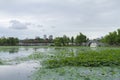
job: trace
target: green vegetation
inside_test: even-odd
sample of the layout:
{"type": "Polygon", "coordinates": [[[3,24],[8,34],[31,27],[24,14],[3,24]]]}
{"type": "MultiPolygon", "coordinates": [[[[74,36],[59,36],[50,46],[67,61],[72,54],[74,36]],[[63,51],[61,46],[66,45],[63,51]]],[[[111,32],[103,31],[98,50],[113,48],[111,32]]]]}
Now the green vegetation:
{"type": "Polygon", "coordinates": [[[81,44],[88,41],[88,39],[84,34],[80,33],[79,36],[78,34],[75,40],[75,41],[77,45],[83,45],[81,44]]]}
{"type": "Polygon", "coordinates": [[[120,66],[120,49],[108,49],[96,51],[92,50],[86,50],[84,48],[82,52],[80,49],[80,51],[76,53],[77,52],[71,52],[67,50],[64,50],[57,53],[55,55],[43,62],[43,65],[46,65],[47,68],[54,68],[66,66],[82,66],[91,67],[106,66],[113,66],[117,65],[115,66],[120,66]]]}
{"type": "MultiPolygon", "coordinates": [[[[34,45],[39,45],[36,43],[45,43],[41,45],[48,45],[47,43],[52,43],[49,45],[53,46],[55,45],[56,46],[85,46],[86,44],[89,40],[89,38],[84,34],[80,32],[76,37],[69,37],[65,35],[62,36],[64,37],[57,37],[53,39],[52,35],[48,36],[50,37],[45,39],[38,37],[37,37],[34,39],[29,39],[19,40],[18,38],[10,37],[7,38],[5,37],[0,38],[0,46],[9,46],[24,45],[31,45],[29,44],[34,43],[34,45]],[[22,44],[19,44],[20,43],[22,44]]],[[[117,31],[111,32],[105,36],[101,38],[94,39],[95,42],[95,40],[99,42],[105,43],[106,47],[107,45],[114,46],[120,46],[120,29],[117,29],[117,31]]]]}
{"type": "Polygon", "coordinates": [[[0,60],[0,65],[3,64],[2,60],[1,62],[0,60]]]}
{"type": "Polygon", "coordinates": [[[120,72],[119,74],[120,69],[119,69],[120,67],[75,67],[68,66],[64,67],[56,68],[52,69],[40,68],[34,75],[33,80],[49,80],[47,79],[52,80],[119,80],[120,72]]]}
{"type": "Polygon", "coordinates": [[[110,45],[113,45],[120,46],[120,29],[116,30],[118,31],[111,32],[107,35],[101,39],[101,41],[110,45]]]}
{"type": "MultiPolygon", "coordinates": [[[[18,50],[24,50],[29,52],[33,51],[33,54],[28,54],[30,55],[18,57],[10,60],[2,60],[1,58],[0,62],[1,66],[3,63],[4,65],[13,63],[18,64],[24,63],[25,62],[30,61],[33,63],[38,63],[39,67],[35,68],[36,69],[34,73],[30,78],[32,78],[32,80],[71,80],[119,80],[120,72],[120,48],[118,47],[97,47],[99,48],[81,47],[72,46],[64,47],[50,47],[44,46],[46,47],[34,46],[0,46],[0,51],[3,52],[7,51],[8,52],[13,50],[17,51],[15,50],[19,48],[22,48],[18,50]],[[40,64],[39,62],[40,60],[40,64]]],[[[14,54],[10,54],[8,55],[12,55],[14,54]]]]}
{"type": "Polygon", "coordinates": [[[72,47],[74,44],[74,37],[72,36],[70,42],[72,43],[72,47]]]}
{"type": "Polygon", "coordinates": [[[112,80],[116,79],[117,80],[120,75],[119,73],[120,71],[120,50],[119,48],[101,47],[92,49],[88,47],[53,47],[49,49],[53,50],[44,52],[46,53],[38,52],[33,55],[31,55],[31,57],[34,56],[34,58],[41,61],[40,63],[42,63],[42,67],[41,67],[35,72],[33,76],[33,80],[48,80],[46,79],[53,80],[108,80],[112,79],[112,80]]]}
{"type": "Polygon", "coordinates": [[[65,46],[69,45],[70,40],[69,37],[68,38],[65,34],[63,37],[56,37],[54,40],[55,46],[65,46]]]}
{"type": "MultiPolygon", "coordinates": [[[[85,35],[82,33],[80,33],[80,34],[75,37],[76,38],[72,37],[70,38],[65,35],[62,37],[56,37],[54,40],[55,46],[64,46],[73,45],[73,44],[77,46],[77,45],[81,45],[80,46],[84,44],[82,43],[86,43],[88,40],[89,42],[89,40],[86,35],[85,35]],[[72,44],[69,44],[70,43],[72,44]]],[[[108,44],[111,46],[120,46],[120,29],[117,29],[119,30],[112,32],[108,32],[110,33],[105,36],[99,39],[94,39],[96,40],[103,43],[108,44]]]]}
{"type": "Polygon", "coordinates": [[[14,46],[18,45],[19,41],[17,38],[10,37],[8,38],[3,37],[1,38],[0,39],[0,46],[14,46]]]}
{"type": "Polygon", "coordinates": [[[0,65],[2,65],[3,64],[3,60],[0,59],[0,65]]]}
{"type": "Polygon", "coordinates": [[[88,41],[89,39],[86,37],[87,36],[81,33],[79,35],[78,34],[74,40],[74,37],[71,37],[71,39],[65,35],[62,37],[56,37],[54,40],[55,46],[64,46],[73,45],[75,43],[77,45],[82,45],[82,43],[84,43],[88,41]],[[69,44],[70,43],[72,44],[69,44]]]}

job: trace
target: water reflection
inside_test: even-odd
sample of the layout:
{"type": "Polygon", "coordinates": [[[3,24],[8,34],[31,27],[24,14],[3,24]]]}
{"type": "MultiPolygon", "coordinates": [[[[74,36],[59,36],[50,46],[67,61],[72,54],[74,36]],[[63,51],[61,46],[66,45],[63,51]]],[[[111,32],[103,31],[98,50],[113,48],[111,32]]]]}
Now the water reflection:
{"type": "Polygon", "coordinates": [[[13,54],[11,53],[17,53],[19,50],[19,48],[13,48],[9,50],[9,53],[13,54]]]}
{"type": "Polygon", "coordinates": [[[0,50],[0,59],[5,60],[9,60],[14,59],[18,57],[25,57],[31,54],[32,54],[33,50],[31,49],[28,50],[28,51],[23,48],[5,48],[7,49],[0,50]]]}
{"type": "Polygon", "coordinates": [[[19,48],[2,48],[1,47],[0,52],[6,52],[13,53],[17,53],[19,50],[19,48]]]}
{"type": "Polygon", "coordinates": [[[36,67],[40,67],[40,64],[38,63],[39,62],[34,60],[34,55],[32,60],[28,59],[24,61],[21,60],[21,58],[27,57],[32,54],[39,50],[40,51],[44,49],[40,48],[38,50],[38,48],[22,47],[15,47],[17,48],[13,47],[11,48],[5,47],[7,48],[0,48],[0,59],[8,62],[5,62],[6,65],[0,65],[0,80],[31,80],[30,76],[31,76],[36,67]]]}
{"type": "Polygon", "coordinates": [[[0,66],[0,80],[32,80],[30,79],[32,78],[28,77],[32,75],[31,71],[32,73],[35,69],[36,68],[40,65],[39,64],[34,62],[35,61],[29,61],[16,65],[6,65],[0,66]]]}
{"type": "MultiPolygon", "coordinates": [[[[34,53],[38,52],[43,53],[47,53],[48,51],[48,53],[52,50],[54,49],[46,47],[39,48],[41,47],[13,47],[9,48],[8,47],[4,48],[0,48],[0,59],[5,60],[11,60],[18,59],[24,57],[26,57],[34,53]]],[[[34,55],[33,58],[34,60],[34,55]]]]}
{"type": "Polygon", "coordinates": [[[23,57],[28,57],[26,56],[30,55],[35,52],[35,49],[31,48],[28,48],[24,47],[26,48],[22,47],[18,47],[14,48],[0,48],[0,59],[5,60],[10,60],[23,57]]]}

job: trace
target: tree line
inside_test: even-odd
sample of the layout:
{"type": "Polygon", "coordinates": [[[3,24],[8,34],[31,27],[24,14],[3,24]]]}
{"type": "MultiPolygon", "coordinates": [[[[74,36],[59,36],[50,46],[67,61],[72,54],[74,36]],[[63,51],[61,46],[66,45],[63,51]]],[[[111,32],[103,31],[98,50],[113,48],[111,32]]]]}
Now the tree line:
{"type": "Polygon", "coordinates": [[[18,45],[19,41],[19,39],[17,38],[12,37],[8,37],[8,38],[3,37],[1,38],[0,39],[0,46],[14,46],[18,45]]]}
{"type": "Polygon", "coordinates": [[[106,43],[110,45],[120,46],[120,29],[117,29],[117,31],[109,32],[110,33],[105,36],[101,38],[101,42],[106,43]]]}
{"type": "MultiPolygon", "coordinates": [[[[86,35],[82,34],[84,33],[80,33],[75,37],[69,37],[65,35],[62,36],[64,37],[55,37],[57,38],[50,40],[45,39],[47,40],[45,40],[41,38],[37,38],[29,41],[31,42],[39,41],[40,42],[49,42],[47,43],[51,42],[54,43],[55,46],[66,46],[73,45],[80,46],[85,44],[83,43],[85,43],[90,40],[89,39],[86,35]]],[[[120,46],[120,29],[115,30],[117,31],[109,32],[110,33],[106,35],[100,39],[100,42],[111,45],[120,46]]],[[[21,41],[17,38],[11,37],[5,38],[7,37],[1,37],[0,40],[0,46],[14,46],[19,45],[19,41],[21,41]]],[[[26,40],[28,41],[30,40],[26,40]]]]}
{"type": "Polygon", "coordinates": [[[62,37],[56,37],[54,40],[55,47],[56,46],[63,46],[76,45],[81,45],[89,40],[86,36],[87,35],[85,35],[81,33],[80,34],[75,37],[76,38],[73,37],[69,38],[69,37],[65,35],[62,37]]]}
{"type": "MultiPolygon", "coordinates": [[[[87,36],[81,33],[80,34],[75,37],[76,38],[72,37],[70,38],[65,35],[62,37],[56,37],[54,40],[55,45],[58,46],[65,46],[72,45],[76,45],[80,46],[84,44],[82,43],[87,43],[85,42],[89,41],[89,37],[88,39],[87,36]],[[69,44],[70,43],[72,44],[69,44]]],[[[120,46],[120,29],[115,30],[117,31],[110,32],[106,35],[104,37],[100,38],[99,42],[101,42],[105,44],[107,44],[111,46],[120,46]]]]}

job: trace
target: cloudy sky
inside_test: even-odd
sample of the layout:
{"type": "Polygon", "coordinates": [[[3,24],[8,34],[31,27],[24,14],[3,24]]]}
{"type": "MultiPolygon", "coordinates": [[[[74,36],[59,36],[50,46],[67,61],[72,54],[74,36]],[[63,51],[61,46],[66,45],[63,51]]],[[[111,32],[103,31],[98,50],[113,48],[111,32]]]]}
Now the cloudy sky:
{"type": "Polygon", "coordinates": [[[75,36],[81,32],[86,35],[91,39],[103,36],[109,32],[113,31],[119,28],[120,28],[120,4],[119,6],[120,1],[118,0],[0,0],[0,37],[4,36],[9,37],[17,37],[21,39],[28,38],[33,38],[37,36],[43,37],[44,34],[49,35],[57,36],[61,36],[65,34],[71,37],[71,36],[75,36]]]}

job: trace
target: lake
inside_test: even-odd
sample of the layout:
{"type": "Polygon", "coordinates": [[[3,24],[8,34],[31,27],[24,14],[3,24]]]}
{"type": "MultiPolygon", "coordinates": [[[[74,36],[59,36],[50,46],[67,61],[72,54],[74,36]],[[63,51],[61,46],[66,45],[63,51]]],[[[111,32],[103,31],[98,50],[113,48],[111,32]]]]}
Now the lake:
{"type": "Polygon", "coordinates": [[[27,59],[25,60],[21,60],[21,58],[27,57],[35,52],[40,50],[40,51],[44,52],[45,49],[41,48],[37,50],[36,48],[24,47],[0,47],[0,59],[5,62],[4,65],[0,65],[0,79],[3,80],[31,80],[30,76],[31,76],[38,66],[39,67],[40,67],[40,63],[38,61],[34,60],[34,56],[32,60],[27,59]]]}
{"type": "Polygon", "coordinates": [[[69,52],[73,52],[75,53],[74,56],[75,56],[80,52],[88,51],[90,50],[94,50],[92,51],[98,50],[98,51],[103,49],[104,48],[97,49],[81,47],[45,47],[41,47],[37,46],[29,47],[31,46],[24,47],[20,46],[22,47],[16,46],[18,47],[7,47],[3,46],[5,47],[0,47],[0,58],[3,62],[4,63],[0,65],[0,79],[3,80],[49,80],[70,80],[119,80],[120,78],[120,67],[84,67],[74,67],[68,66],[52,69],[48,69],[42,68],[41,62],[40,60],[49,58],[50,55],[50,57],[55,55],[63,57],[61,56],[65,55],[63,56],[69,56],[69,52]],[[35,54],[39,54],[40,55],[42,54],[41,58],[37,59],[36,58],[35,54]],[[63,51],[67,54],[65,54],[60,55],[59,53],[62,53],[63,51]],[[30,56],[31,56],[31,58],[27,57],[30,56]]]}

